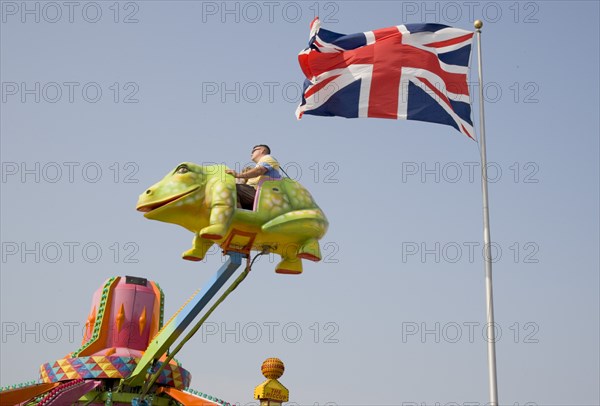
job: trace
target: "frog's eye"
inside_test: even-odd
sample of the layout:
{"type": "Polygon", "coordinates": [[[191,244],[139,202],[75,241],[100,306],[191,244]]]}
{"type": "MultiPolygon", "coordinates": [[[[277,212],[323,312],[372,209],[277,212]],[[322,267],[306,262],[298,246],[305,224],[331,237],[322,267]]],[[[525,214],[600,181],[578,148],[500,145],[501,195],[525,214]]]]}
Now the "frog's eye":
{"type": "Polygon", "coordinates": [[[189,168],[185,165],[181,165],[176,169],[175,173],[181,174],[185,174],[185,173],[189,172],[189,168]]]}

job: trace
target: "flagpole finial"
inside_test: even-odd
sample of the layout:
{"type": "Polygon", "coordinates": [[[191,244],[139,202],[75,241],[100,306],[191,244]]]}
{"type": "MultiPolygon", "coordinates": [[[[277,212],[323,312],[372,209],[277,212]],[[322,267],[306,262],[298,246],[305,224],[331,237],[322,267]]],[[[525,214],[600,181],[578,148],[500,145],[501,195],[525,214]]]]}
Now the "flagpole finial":
{"type": "Polygon", "coordinates": [[[474,27],[478,30],[482,28],[483,24],[484,23],[480,20],[475,20],[474,23],[474,27]]]}

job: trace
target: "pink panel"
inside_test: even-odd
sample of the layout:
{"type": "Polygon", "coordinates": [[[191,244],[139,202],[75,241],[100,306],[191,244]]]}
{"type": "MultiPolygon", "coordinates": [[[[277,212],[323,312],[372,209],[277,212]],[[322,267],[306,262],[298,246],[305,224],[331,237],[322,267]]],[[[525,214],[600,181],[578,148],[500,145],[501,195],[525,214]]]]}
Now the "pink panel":
{"type": "Polygon", "coordinates": [[[152,324],[158,324],[158,320],[153,320],[153,314],[154,302],[161,299],[156,297],[152,288],[149,283],[145,286],[134,284],[126,284],[126,278],[121,278],[114,290],[112,294],[111,303],[106,307],[111,310],[107,313],[110,317],[105,346],[106,348],[119,347],[135,350],[143,351],[148,347],[150,329],[152,324]],[[140,321],[145,308],[145,323],[140,333],[140,321]],[[117,320],[121,318],[120,327],[117,320]]]}

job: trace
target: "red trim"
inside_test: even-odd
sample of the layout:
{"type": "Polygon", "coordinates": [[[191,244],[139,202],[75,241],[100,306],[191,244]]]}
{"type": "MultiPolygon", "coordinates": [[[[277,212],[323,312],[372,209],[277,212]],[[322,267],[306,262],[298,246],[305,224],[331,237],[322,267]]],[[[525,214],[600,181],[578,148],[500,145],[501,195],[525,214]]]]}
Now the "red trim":
{"type": "Polygon", "coordinates": [[[235,229],[233,229],[222,246],[225,251],[233,251],[248,255],[252,247],[257,234],[258,233],[246,232],[235,229]],[[230,247],[231,242],[235,236],[238,236],[249,237],[249,242],[245,246],[241,248],[235,248],[230,247]]]}

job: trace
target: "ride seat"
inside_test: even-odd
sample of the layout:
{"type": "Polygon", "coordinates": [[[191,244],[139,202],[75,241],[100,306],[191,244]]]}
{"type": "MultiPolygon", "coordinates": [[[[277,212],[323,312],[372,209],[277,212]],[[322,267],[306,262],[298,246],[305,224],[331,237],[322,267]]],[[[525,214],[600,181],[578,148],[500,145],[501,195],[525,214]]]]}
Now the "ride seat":
{"type": "Polygon", "coordinates": [[[283,180],[283,178],[278,179],[274,179],[271,178],[267,179],[261,179],[257,185],[256,190],[253,206],[253,211],[257,211],[258,201],[259,203],[259,198],[263,183],[268,181],[271,182],[277,182],[283,180]]]}

